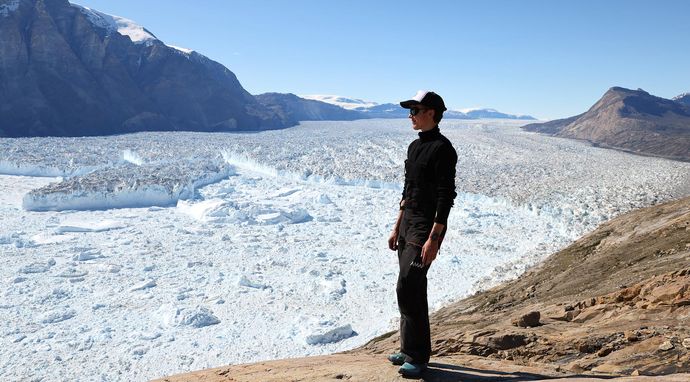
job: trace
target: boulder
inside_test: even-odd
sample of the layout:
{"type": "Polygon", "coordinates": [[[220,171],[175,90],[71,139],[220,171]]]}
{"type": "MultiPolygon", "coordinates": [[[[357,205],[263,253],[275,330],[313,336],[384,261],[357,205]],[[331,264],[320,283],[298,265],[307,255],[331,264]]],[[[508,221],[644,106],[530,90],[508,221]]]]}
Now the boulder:
{"type": "Polygon", "coordinates": [[[541,315],[539,311],[533,311],[523,315],[513,320],[512,323],[515,326],[527,328],[528,327],[536,327],[540,325],[540,319],[541,315]]]}

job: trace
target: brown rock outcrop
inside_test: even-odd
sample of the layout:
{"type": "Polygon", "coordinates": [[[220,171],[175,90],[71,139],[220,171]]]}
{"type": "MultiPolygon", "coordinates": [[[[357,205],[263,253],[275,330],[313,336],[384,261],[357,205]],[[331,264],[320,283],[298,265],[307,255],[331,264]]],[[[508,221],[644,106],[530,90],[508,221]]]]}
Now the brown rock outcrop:
{"type": "MultiPolygon", "coordinates": [[[[436,355],[461,354],[477,355],[529,365],[536,362],[558,365],[573,372],[601,372],[628,375],[636,370],[642,375],[656,375],[690,371],[690,353],[682,345],[682,339],[690,337],[690,329],[685,322],[690,314],[690,235],[690,197],[672,202],[631,212],[604,224],[516,280],[458,302],[435,313],[431,318],[436,355]],[[541,312],[540,326],[516,328],[517,319],[530,312],[541,312]],[[512,338],[519,335],[525,344],[507,347],[496,338],[512,338]],[[533,292],[526,296],[524,291],[531,288],[533,292]]],[[[382,353],[396,349],[398,342],[396,333],[373,340],[358,351],[382,353]]]]}
{"type": "Polygon", "coordinates": [[[525,130],[539,132],[566,138],[585,140],[600,146],[614,148],[640,154],[657,156],[688,161],[690,157],[690,108],[683,97],[672,100],[656,97],[640,89],[634,90],[617,87],[613,87],[585,113],[569,118],[542,123],[536,123],[523,126],[525,130]]]}
{"type": "Polygon", "coordinates": [[[512,323],[515,326],[527,328],[528,327],[535,327],[540,325],[540,319],[541,315],[539,311],[534,311],[523,315],[513,320],[512,323]]]}

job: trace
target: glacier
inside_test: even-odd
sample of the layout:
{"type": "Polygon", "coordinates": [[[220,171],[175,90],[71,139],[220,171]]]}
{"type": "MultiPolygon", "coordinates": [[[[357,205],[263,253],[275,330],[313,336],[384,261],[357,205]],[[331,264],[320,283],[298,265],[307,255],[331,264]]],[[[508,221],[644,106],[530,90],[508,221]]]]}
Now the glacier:
{"type": "MultiPolygon", "coordinates": [[[[397,257],[385,244],[398,210],[406,147],[416,136],[406,120],[367,120],[347,122],[308,122],[286,130],[255,133],[142,133],[105,137],[0,139],[0,281],[2,285],[0,332],[0,380],[146,380],[180,372],[235,363],[330,353],[352,348],[397,327],[396,287],[397,257]]],[[[578,142],[520,131],[520,121],[443,121],[440,128],[458,150],[457,198],[449,219],[449,230],[440,253],[429,274],[429,302],[432,310],[518,275],[604,221],[623,212],[690,194],[690,164],[602,149],[578,142]]]]}

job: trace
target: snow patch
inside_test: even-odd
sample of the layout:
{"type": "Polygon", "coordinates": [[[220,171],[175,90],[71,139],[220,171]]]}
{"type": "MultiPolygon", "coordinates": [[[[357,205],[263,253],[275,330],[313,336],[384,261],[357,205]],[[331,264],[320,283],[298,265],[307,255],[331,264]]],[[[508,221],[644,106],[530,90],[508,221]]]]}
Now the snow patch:
{"type": "Polygon", "coordinates": [[[0,16],[4,16],[5,17],[9,16],[10,12],[13,12],[17,10],[19,6],[20,2],[20,0],[9,0],[4,4],[0,5],[0,16]]]}
{"type": "Polygon", "coordinates": [[[70,4],[74,7],[79,9],[89,20],[93,24],[98,27],[103,28],[110,32],[116,32],[124,36],[128,36],[131,40],[133,42],[137,44],[149,44],[158,40],[154,35],[143,27],[137,24],[133,21],[122,17],[110,15],[85,7],[75,4],[70,4]]]}
{"type": "Polygon", "coordinates": [[[167,46],[185,54],[185,55],[189,55],[193,53],[194,51],[195,50],[180,47],[172,45],[166,44],[167,46]]]}
{"type": "Polygon", "coordinates": [[[686,97],[690,96],[690,92],[686,92],[681,94],[680,94],[672,98],[674,101],[678,101],[685,97],[686,97]]]}

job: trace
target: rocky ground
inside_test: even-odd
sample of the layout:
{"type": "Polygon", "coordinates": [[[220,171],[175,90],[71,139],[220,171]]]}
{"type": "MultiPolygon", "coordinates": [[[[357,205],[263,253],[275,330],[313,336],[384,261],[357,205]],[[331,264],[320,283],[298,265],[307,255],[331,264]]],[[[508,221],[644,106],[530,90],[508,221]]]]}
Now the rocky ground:
{"type": "MultiPolygon", "coordinates": [[[[430,369],[423,378],[427,381],[506,381],[547,379],[566,377],[571,381],[618,377],[623,381],[690,381],[690,267],[690,197],[652,207],[637,210],[609,221],[517,279],[460,301],[434,313],[431,319],[434,352],[430,369]]],[[[168,377],[163,381],[297,381],[330,380],[388,381],[397,379],[396,368],[385,363],[385,355],[398,349],[399,338],[395,331],[374,339],[362,347],[343,354],[233,366],[168,377]]]]}

